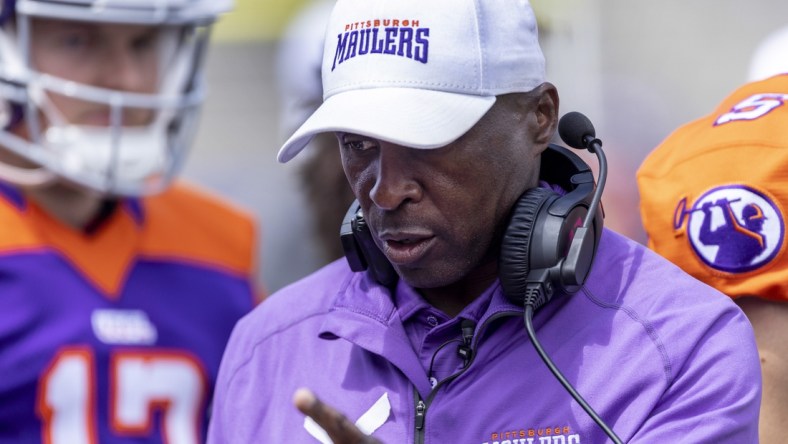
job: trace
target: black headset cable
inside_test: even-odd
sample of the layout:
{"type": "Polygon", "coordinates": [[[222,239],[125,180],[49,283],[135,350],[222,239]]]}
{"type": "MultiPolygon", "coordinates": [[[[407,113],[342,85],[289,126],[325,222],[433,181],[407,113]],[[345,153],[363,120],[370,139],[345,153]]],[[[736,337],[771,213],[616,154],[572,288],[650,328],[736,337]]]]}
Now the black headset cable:
{"type": "Polygon", "coordinates": [[[526,329],[528,336],[537,352],[548,368],[556,378],[583,409],[597,424],[615,444],[624,444],[621,440],[615,433],[583,398],[563,375],[547,354],[538,340],[535,331],[533,324],[533,315],[535,311],[535,305],[540,305],[539,301],[543,300],[542,291],[542,285],[536,284],[529,284],[526,291],[524,320],[526,329]]]}

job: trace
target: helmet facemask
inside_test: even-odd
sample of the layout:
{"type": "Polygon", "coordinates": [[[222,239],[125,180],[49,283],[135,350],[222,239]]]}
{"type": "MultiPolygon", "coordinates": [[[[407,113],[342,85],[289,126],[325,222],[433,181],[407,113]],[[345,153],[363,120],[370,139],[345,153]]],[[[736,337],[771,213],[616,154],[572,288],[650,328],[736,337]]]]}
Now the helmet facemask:
{"type": "MultiPolygon", "coordinates": [[[[0,168],[0,178],[25,185],[34,185],[36,181],[27,176],[38,174],[43,183],[47,172],[76,185],[105,195],[130,196],[159,192],[168,185],[180,168],[194,136],[200,106],[204,97],[201,69],[209,34],[210,21],[202,20],[183,23],[119,24],[53,20],[49,17],[24,14],[18,4],[15,23],[6,24],[0,32],[0,87],[5,119],[0,118],[0,145],[42,169],[35,170],[15,168],[19,174],[4,174],[10,167],[0,168]],[[83,81],[81,74],[69,75],[82,69],[79,58],[69,59],[74,53],[70,33],[55,38],[54,43],[66,49],[64,59],[73,65],[65,74],[49,67],[40,51],[38,38],[60,25],[97,32],[111,26],[140,30],[142,54],[150,59],[146,64],[153,69],[132,74],[148,78],[135,82],[142,87],[125,88],[121,80],[83,81]],[[15,122],[20,112],[24,117],[21,122],[15,122]]],[[[99,46],[106,44],[98,38],[86,44],[96,53],[85,65],[99,66],[96,54],[112,54],[113,48],[99,46]]],[[[116,59],[110,58],[101,67],[112,66],[116,59]]],[[[74,46],[81,49],[84,42],[78,42],[74,46]]]]}

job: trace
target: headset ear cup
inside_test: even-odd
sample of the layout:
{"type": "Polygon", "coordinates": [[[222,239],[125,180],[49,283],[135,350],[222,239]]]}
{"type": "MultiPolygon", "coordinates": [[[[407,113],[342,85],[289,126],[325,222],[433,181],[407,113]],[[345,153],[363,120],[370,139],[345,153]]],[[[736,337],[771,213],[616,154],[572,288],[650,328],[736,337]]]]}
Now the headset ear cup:
{"type": "Polygon", "coordinates": [[[510,220],[505,230],[501,244],[499,263],[499,277],[504,293],[511,302],[520,305],[524,303],[527,276],[530,270],[530,258],[531,236],[537,218],[546,202],[557,195],[554,191],[544,188],[533,188],[526,191],[517,201],[512,210],[510,220]]]}

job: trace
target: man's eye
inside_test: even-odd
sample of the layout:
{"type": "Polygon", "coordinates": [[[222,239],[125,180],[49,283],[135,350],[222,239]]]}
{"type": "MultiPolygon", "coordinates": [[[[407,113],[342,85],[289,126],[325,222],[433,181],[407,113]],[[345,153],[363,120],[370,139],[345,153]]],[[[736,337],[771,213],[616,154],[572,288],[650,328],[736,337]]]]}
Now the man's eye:
{"type": "Polygon", "coordinates": [[[59,42],[62,47],[74,50],[87,48],[91,43],[91,39],[86,33],[82,32],[73,32],[61,36],[59,42]]]}
{"type": "Polygon", "coordinates": [[[349,140],[344,142],[345,148],[356,151],[365,151],[374,147],[377,146],[375,142],[370,140],[349,140]]]}
{"type": "Polygon", "coordinates": [[[149,33],[135,39],[132,43],[133,49],[137,52],[151,51],[157,47],[158,40],[158,36],[154,33],[149,33]]]}

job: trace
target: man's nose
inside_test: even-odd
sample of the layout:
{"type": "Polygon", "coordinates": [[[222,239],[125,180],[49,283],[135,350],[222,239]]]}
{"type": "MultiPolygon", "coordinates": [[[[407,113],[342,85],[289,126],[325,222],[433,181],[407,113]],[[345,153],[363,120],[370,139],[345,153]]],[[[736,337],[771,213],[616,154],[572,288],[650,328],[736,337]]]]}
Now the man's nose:
{"type": "Polygon", "coordinates": [[[109,89],[132,92],[154,92],[156,75],[154,71],[155,67],[146,62],[145,59],[135,52],[132,48],[122,47],[106,48],[106,62],[99,81],[101,87],[109,89]]]}
{"type": "Polygon", "coordinates": [[[423,191],[411,158],[408,151],[413,149],[391,145],[383,145],[380,149],[374,184],[369,194],[371,200],[379,208],[385,210],[393,210],[407,202],[417,202],[422,199],[423,191]]]}

